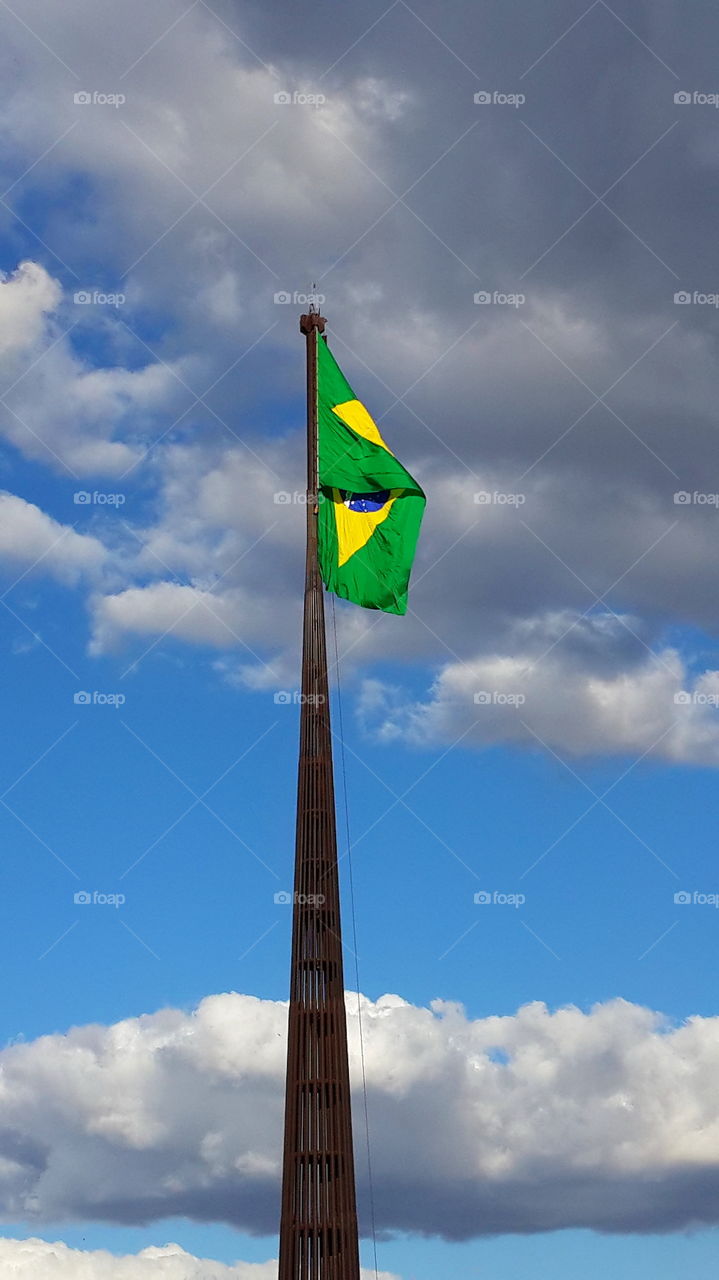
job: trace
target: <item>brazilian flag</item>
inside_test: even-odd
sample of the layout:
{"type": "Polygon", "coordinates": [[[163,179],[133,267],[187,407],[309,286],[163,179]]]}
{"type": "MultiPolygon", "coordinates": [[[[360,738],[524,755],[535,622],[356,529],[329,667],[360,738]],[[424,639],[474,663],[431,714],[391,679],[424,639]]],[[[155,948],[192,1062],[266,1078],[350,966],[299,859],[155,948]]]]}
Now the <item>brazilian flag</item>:
{"type": "Polygon", "coordinates": [[[323,338],[317,337],[318,395],[318,461],[319,481],[318,546],[321,576],[328,591],[362,606],[397,614],[406,613],[409,577],[426,500],[423,491],[386,445],[373,419],[350,387],[323,338]]]}

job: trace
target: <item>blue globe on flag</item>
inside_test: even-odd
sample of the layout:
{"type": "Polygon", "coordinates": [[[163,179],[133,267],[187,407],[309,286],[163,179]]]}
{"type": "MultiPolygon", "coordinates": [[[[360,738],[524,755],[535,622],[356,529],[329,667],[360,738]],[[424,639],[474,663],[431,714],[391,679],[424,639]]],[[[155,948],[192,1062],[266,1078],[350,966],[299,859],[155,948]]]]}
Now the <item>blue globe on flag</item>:
{"type": "Polygon", "coordinates": [[[382,509],[390,498],[390,490],[364,493],[354,493],[347,491],[340,491],[343,503],[349,510],[363,514],[374,513],[382,509]]]}

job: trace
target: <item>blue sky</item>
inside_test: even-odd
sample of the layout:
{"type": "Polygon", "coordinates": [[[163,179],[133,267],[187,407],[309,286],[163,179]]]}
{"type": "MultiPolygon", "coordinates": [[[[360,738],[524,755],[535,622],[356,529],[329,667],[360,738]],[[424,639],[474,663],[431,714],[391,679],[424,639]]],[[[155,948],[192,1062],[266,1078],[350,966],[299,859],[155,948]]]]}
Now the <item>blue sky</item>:
{"type": "Polygon", "coordinates": [[[719,503],[714,436],[716,315],[705,199],[716,168],[715,114],[700,99],[675,102],[676,90],[710,93],[717,17],[703,5],[685,22],[676,4],[432,5],[372,5],[363,18],[319,4],[299,28],[293,5],[163,3],[154,14],[73,0],[62,23],[45,0],[32,0],[27,15],[2,17],[8,84],[0,225],[0,577],[5,731],[0,742],[4,998],[0,1037],[17,1091],[2,1125],[49,1162],[43,1179],[29,1156],[0,1205],[4,1235],[128,1253],[172,1238],[197,1257],[261,1263],[275,1254],[266,1223],[277,1087],[274,1003],[287,997],[291,910],[274,896],[292,887],[303,507],[276,497],[303,491],[304,372],[298,296],[318,279],[333,348],[349,380],[429,496],[408,618],[380,618],[328,601],[348,985],[359,988],[373,1005],[370,1114],[383,1197],[379,1268],[408,1280],[444,1273],[510,1280],[537,1265],[557,1276],[708,1275],[715,1247],[716,1111],[713,1059],[719,885],[714,820],[719,743],[715,531],[719,503]],[[234,1046],[238,1106],[231,1172],[212,1163],[226,1058],[194,1011],[205,998],[231,991],[263,1003],[217,1014],[234,1046]],[[457,1229],[417,1231],[413,1211],[455,1195],[457,1229]],[[163,1112],[163,1091],[207,1127],[196,1151],[163,1112]],[[536,1002],[582,1011],[560,1034],[517,1010],[536,1002]],[[433,1000],[464,1008],[444,1041],[421,1020],[433,1000]],[[493,1110],[472,1081],[479,1061],[507,1070],[493,1110]],[[109,1069],[107,1106],[83,1083],[86,1051],[109,1069]],[[153,1013],[178,1010],[173,1050],[156,1048],[153,1013]],[[197,1078],[165,1064],[195,1035],[197,1078]],[[520,107],[474,101],[477,90],[524,95],[520,107]],[[350,902],[342,778],[346,776],[354,888],[350,902]],[[616,1105],[638,1124],[605,1143],[616,1105]],[[154,1169],[173,1206],[165,1213],[146,1191],[154,1169]],[[324,96],[318,107],[275,100],[277,91],[324,96]],[[566,1192],[575,1174],[589,1201],[578,1209],[566,1192]],[[124,94],[125,102],[75,101],[76,94],[124,94]],[[422,1110],[436,1093],[446,1097],[436,1123],[422,1110]],[[452,1165],[452,1131],[471,1143],[452,1165]],[[200,1188],[206,1175],[218,1199],[209,1211],[200,1188]],[[492,1048],[496,1017],[511,1040],[492,1048]]]}
{"type": "MultiPolygon", "coordinates": [[[[3,769],[10,790],[3,822],[16,889],[7,898],[6,962],[23,958],[6,1007],[5,1036],[33,1035],[96,1019],[110,1021],[167,1003],[187,1005],[209,991],[236,988],[279,999],[286,989],[288,912],[272,899],[291,882],[298,705],[275,703],[273,691],[251,694],[228,688],[206,655],[163,643],[123,678],[130,659],[87,659],[85,620],[54,590],[24,583],[7,598],[15,612],[51,643],[76,676],[40,643],[13,657],[3,769]],[[72,895],[79,890],[126,894],[122,908],[76,907],[72,895]],[[75,705],[76,691],[124,696],[124,705],[75,705]],[[88,947],[101,963],[86,969],[88,947]],[[71,924],[77,929],[61,943],[56,941],[71,924]]],[[[712,771],[640,764],[612,792],[585,817],[581,815],[631,766],[629,760],[563,766],[546,753],[398,750],[372,740],[345,709],[345,751],[363,990],[373,996],[392,989],[419,1003],[436,996],[463,1001],[472,1016],[511,1012],[528,997],[587,1006],[618,994],[676,1017],[712,1013],[713,978],[702,957],[711,954],[717,922],[712,905],[682,910],[673,900],[677,890],[716,892],[711,814],[714,779],[712,771]],[[473,896],[482,889],[526,896],[526,903],[480,909],[473,896]]],[[[30,641],[25,626],[6,618],[8,651],[30,641]]]]}

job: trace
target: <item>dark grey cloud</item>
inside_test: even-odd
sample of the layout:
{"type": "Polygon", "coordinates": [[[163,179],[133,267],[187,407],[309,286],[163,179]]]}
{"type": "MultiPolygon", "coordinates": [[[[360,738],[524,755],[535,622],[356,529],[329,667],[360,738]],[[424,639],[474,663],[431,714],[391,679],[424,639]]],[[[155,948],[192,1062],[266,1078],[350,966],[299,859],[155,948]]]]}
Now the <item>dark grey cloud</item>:
{"type": "MultiPolygon", "coordinates": [[[[551,1013],[541,1004],[528,1005],[510,1017],[468,1020],[460,1008],[438,1003],[424,1010],[387,995],[363,1006],[378,1230],[466,1239],[482,1235],[586,1227],[615,1232],[669,1231],[716,1223],[716,1020],[696,1018],[676,1028],[646,1009],[616,1000],[585,1013],[572,1007],[551,1013]]],[[[286,1006],[235,995],[207,997],[192,1014],[169,1009],[110,1027],[84,1027],[4,1050],[1,1063],[8,1084],[0,1143],[4,1158],[0,1208],[8,1221],[28,1216],[37,1222],[79,1218],[133,1225],[180,1215],[203,1221],[224,1221],[258,1235],[275,1231],[280,1159],[286,1006]]],[[[367,1182],[361,1159],[358,1163],[363,1223],[368,1226],[367,1182]]],[[[356,1071],[356,999],[349,1009],[352,1070],[356,1071]]]]}
{"type": "MultiPolygon", "coordinates": [[[[392,444],[422,478],[430,499],[410,618],[400,634],[381,620],[346,623],[369,634],[352,652],[363,662],[385,652],[432,663],[508,651],[520,623],[541,632],[557,614],[607,606],[630,618],[639,640],[597,651],[586,670],[637,664],[679,622],[717,631],[716,506],[693,498],[719,491],[715,436],[717,308],[698,302],[676,306],[674,293],[714,293],[712,196],[719,158],[716,108],[673,101],[676,91],[712,93],[718,19],[708,4],[644,3],[374,4],[361,11],[334,5],[203,3],[187,14],[171,0],[120,24],[108,5],[74,0],[71,21],[44,0],[31,0],[26,21],[57,56],[7,17],[5,130],[14,138],[6,159],[8,203],[86,284],[125,276],[128,306],[103,329],[104,366],[138,367],[157,355],[167,362],[165,398],[142,428],[148,440],[167,431],[147,470],[157,485],[156,519],[139,530],[194,587],[227,569],[228,615],[246,640],[247,594],[259,599],[266,574],[262,551],[230,567],[270,512],[274,488],[293,490],[300,471],[302,348],[296,330],[298,305],[275,305],[274,292],[306,290],[314,277],[325,296],[332,340],[353,384],[381,419],[392,444]],[[226,537],[201,532],[210,503],[189,494],[175,448],[196,448],[195,475],[210,477],[227,447],[244,456],[274,468],[241,513],[226,508],[226,537]],[[71,99],[78,86],[126,92],[123,108],[77,107],[71,99]],[[500,510],[473,505],[474,491],[521,492],[524,504],[500,510]],[[325,94],[322,107],[276,104],[279,91],[325,94]],[[476,91],[525,94],[522,106],[474,103],[476,91]],[[524,293],[523,305],[475,304],[475,292],[524,293]],[[283,460],[275,446],[286,432],[292,444],[283,460]]],[[[99,322],[69,302],[76,280],[38,241],[36,255],[66,286],[58,317],[80,323],[68,341],[91,346],[99,322]]],[[[284,513],[270,543],[278,583],[291,595],[298,572],[294,513],[284,513]]],[[[253,620],[252,641],[283,649],[295,622],[264,601],[253,620]]],[[[107,606],[100,630],[132,631],[141,602],[136,595],[107,606]]],[[[37,382],[25,380],[17,407],[34,424],[48,411],[37,382]]],[[[19,236],[20,224],[5,210],[7,234],[19,236]]],[[[572,662],[572,633],[558,651],[572,662]]],[[[157,613],[166,626],[167,592],[157,613]]]]}

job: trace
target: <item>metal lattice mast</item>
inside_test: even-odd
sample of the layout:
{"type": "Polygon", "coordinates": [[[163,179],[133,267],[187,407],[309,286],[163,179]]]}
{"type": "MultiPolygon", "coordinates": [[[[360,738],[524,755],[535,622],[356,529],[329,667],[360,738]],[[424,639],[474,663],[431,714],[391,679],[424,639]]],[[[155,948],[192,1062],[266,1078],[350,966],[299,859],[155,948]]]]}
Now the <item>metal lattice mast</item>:
{"type": "Polygon", "coordinates": [[[308,466],[306,576],[305,581],[301,710],[292,949],[279,1268],[279,1280],[359,1280],[359,1258],[342,951],[332,754],[323,595],[317,552],[317,345],[326,321],[313,311],[301,317],[300,328],[307,341],[308,466]]]}

